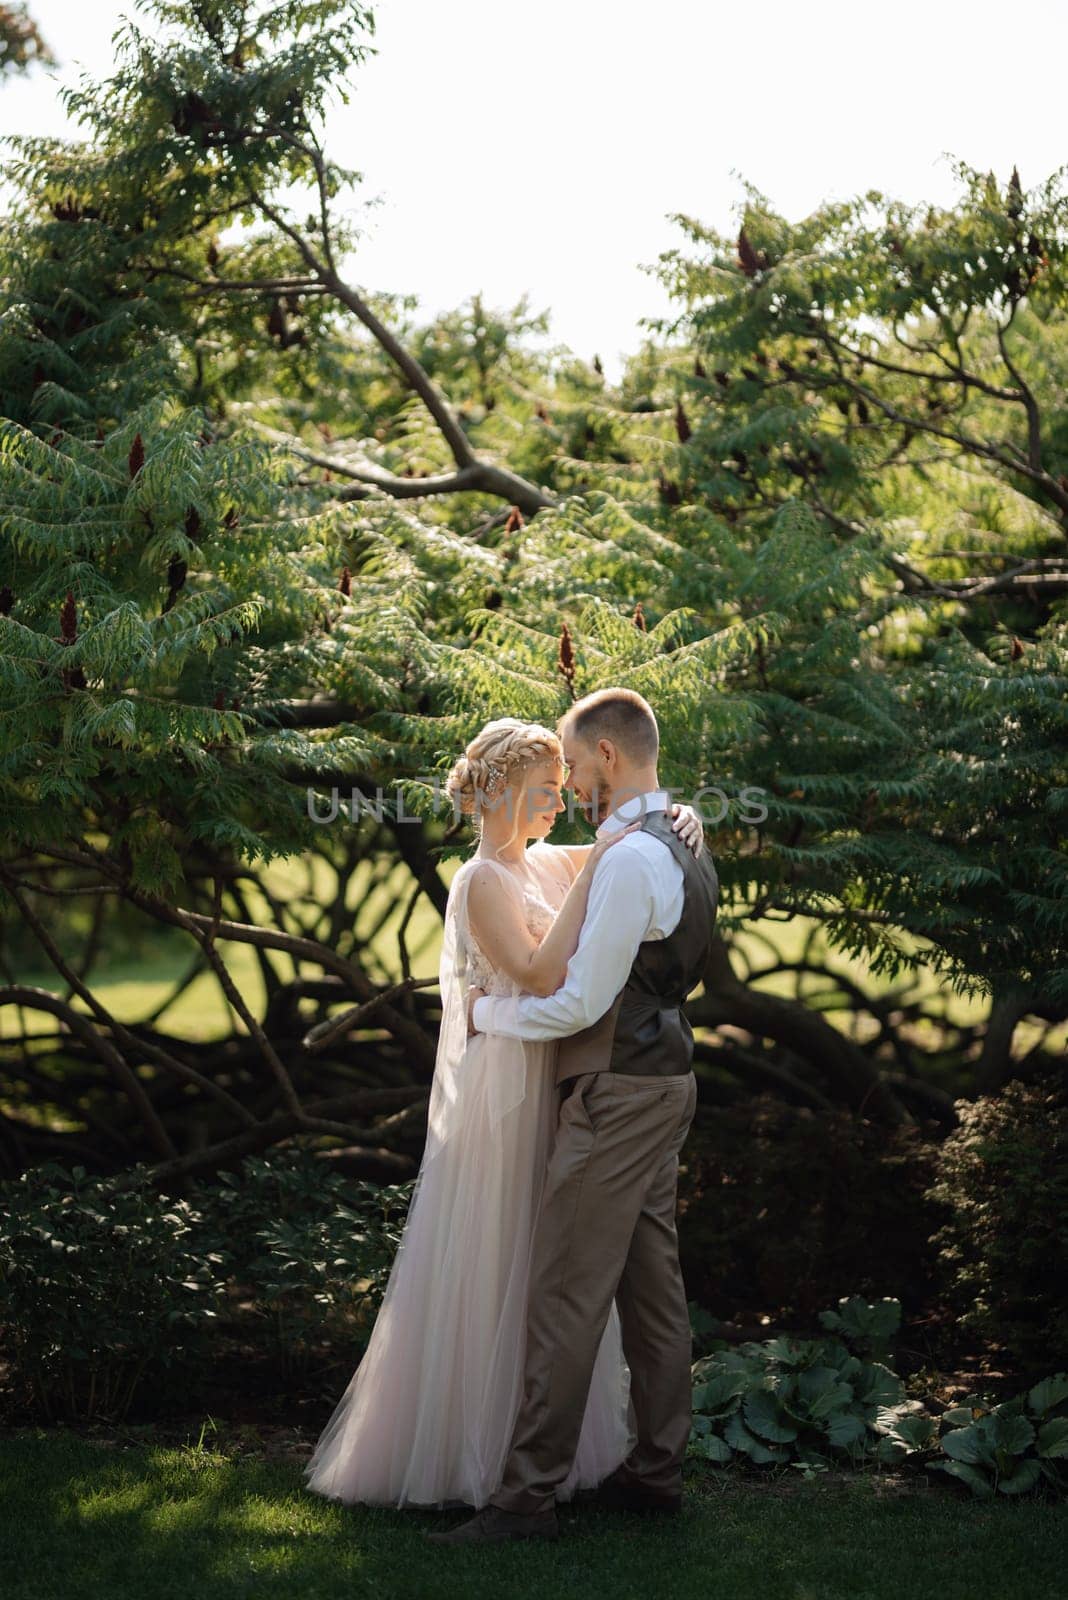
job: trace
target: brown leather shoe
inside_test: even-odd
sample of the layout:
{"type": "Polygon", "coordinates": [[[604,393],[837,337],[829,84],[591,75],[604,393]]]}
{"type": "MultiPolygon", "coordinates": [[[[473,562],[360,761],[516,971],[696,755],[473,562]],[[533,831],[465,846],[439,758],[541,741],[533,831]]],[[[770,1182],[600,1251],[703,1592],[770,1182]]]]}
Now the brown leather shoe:
{"type": "Polygon", "coordinates": [[[532,1515],[511,1513],[492,1505],[487,1505],[468,1521],[448,1531],[427,1533],[424,1537],[431,1543],[451,1545],[472,1542],[500,1542],[513,1539],[556,1539],[559,1535],[559,1527],[554,1509],[532,1515]]]}
{"type": "Polygon", "coordinates": [[[682,1494],[646,1489],[640,1485],[620,1480],[613,1474],[592,1490],[586,1503],[599,1509],[620,1510],[642,1514],[663,1515],[677,1515],[682,1509],[682,1494]]]}

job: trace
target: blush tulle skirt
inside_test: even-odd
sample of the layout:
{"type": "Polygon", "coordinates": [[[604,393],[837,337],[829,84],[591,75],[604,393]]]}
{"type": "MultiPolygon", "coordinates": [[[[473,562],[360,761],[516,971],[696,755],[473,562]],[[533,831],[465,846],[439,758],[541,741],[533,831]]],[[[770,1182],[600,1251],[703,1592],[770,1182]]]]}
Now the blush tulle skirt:
{"type": "MultiPolygon", "coordinates": [[[[316,1494],[350,1503],[437,1508],[485,1505],[500,1482],[522,1393],[527,1289],[532,1234],[556,1123],[559,1094],[553,1083],[553,1045],[482,1035],[471,1059],[463,1119],[443,1145],[429,1138],[400,1245],[367,1349],[305,1465],[306,1486],[316,1494]],[[493,1107],[494,1085],[518,1074],[525,1078],[525,1097],[497,1121],[493,1107]]],[[[563,1500],[604,1480],[633,1447],[630,1375],[623,1353],[618,1313],[613,1303],[593,1371],[575,1462],[556,1499],[563,1500]]]]}

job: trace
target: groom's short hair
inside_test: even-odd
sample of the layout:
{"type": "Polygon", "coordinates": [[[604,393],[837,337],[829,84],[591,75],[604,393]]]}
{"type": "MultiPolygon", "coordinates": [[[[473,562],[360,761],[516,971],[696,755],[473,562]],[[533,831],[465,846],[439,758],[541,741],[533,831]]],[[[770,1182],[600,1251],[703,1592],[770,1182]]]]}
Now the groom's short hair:
{"type": "Polygon", "coordinates": [[[589,746],[601,738],[612,740],[631,763],[640,764],[655,763],[658,757],[659,735],[655,716],[649,703],[637,692],[626,688],[606,688],[592,692],[570,706],[557,722],[557,733],[562,739],[568,732],[589,746]]]}

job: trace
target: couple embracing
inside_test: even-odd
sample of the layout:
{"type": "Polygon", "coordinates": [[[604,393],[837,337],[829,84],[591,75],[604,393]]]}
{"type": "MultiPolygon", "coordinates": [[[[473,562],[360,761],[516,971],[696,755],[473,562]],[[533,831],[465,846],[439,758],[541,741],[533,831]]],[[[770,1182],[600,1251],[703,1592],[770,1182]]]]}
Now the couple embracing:
{"type": "Polygon", "coordinates": [[[718,902],[718,879],[704,845],[700,815],[657,787],[658,729],[652,709],[639,693],[602,689],[570,705],[554,731],[509,717],[488,722],[453,766],[445,789],[478,823],[477,849],[456,871],[449,891],[440,969],[442,1012],[425,1147],[403,1235],[368,1347],[304,1468],[309,1489],[348,1503],[474,1510],[468,1521],[427,1538],[442,1544],[557,1537],[556,1504],[595,1489],[598,1504],[658,1512],[678,1510],[691,1413],[691,1337],[675,1227],[678,1156],[696,1109],[692,1032],[681,1007],[706,967],[718,902]],[[597,830],[592,846],[553,846],[546,837],[561,809],[564,777],[597,830]]]}

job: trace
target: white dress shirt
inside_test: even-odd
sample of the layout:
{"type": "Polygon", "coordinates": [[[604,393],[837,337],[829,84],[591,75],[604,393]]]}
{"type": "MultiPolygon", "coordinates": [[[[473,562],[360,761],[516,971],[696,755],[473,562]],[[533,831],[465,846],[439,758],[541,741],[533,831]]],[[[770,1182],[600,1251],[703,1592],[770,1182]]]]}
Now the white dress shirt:
{"type": "MultiPolygon", "coordinates": [[[[646,830],[637,830],[608,850],[595,867],[577,948],[569,963],[564,984],[551,995],[481,996],[475,1003],[471,1017],[478,1031],[531,1040],[545,1040],[574,1034],[603,1017],[626,982],[641,942],[666,937],[679,924],[684,902],[684,873],[667,844],[646,830]]],[[[620,830],[649,811],[669,809],[671,798],[667,791],[659,790],[629,797],[604,819],[596,831],[598,838],[620,830]]]]}

